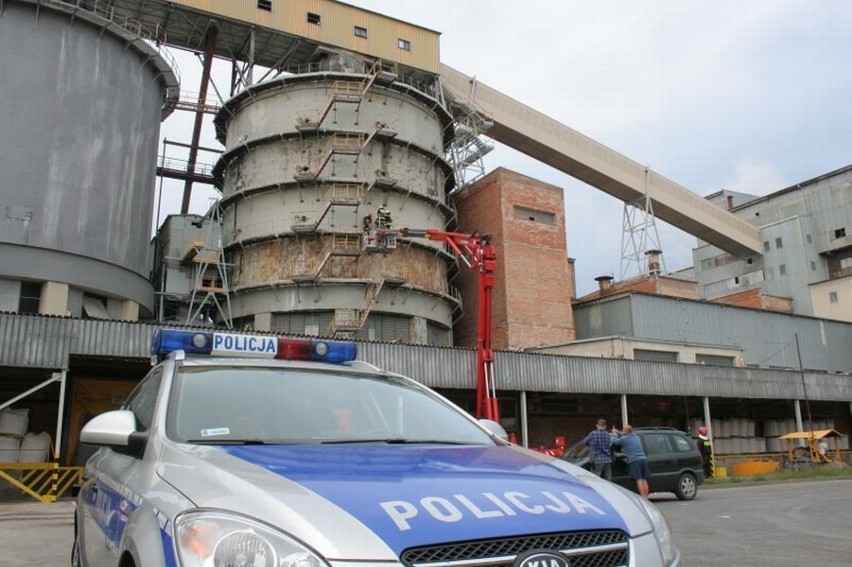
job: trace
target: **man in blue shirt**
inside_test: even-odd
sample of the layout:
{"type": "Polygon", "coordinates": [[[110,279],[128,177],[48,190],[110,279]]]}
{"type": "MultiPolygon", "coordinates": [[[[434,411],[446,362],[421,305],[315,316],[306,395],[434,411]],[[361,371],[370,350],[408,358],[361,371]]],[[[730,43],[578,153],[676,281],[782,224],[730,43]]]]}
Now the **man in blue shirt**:
{"type": "Polygon", "coordinates": [[[596,425],[596,429],[590,432],[583,441],[589,447],[591,456],[592,471],[599,476],[607,480],[611,480],[611,453],[612,437],[606,429],[606,421],[603,419],[599,419],[596,425]]]}
{"type": "Polygon", "coordinates": [[[620,447],[624,453],[629,468],[630,478],[636,482],[637,488],[640,495],[648,499],[649,491],[648,479],[652,476],[640,438],[634,433],[631,425],[625,423],[623,432],[619,432],[613,425],[612,433],[617,436],[612,442],[614,446],[620,447]]]}

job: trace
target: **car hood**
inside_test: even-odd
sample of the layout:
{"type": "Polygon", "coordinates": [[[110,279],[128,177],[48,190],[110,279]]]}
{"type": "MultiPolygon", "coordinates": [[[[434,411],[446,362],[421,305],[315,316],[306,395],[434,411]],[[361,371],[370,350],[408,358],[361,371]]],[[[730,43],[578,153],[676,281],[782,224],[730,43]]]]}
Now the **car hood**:
{"type": "Polygon", "coordinates": [[[579,469],[516,446],[473,446],[360,444],[352,445],[193,446],[175,445],[166,446],[159,475],[200,507],[227,509],[265,521],[312,545],[328,559],[396,559],[405,548],[455,541],[472,540],[551,532],[616,529],[630,532],[648,531],[644,518],[634,503],[611,485],[579,469]]]}

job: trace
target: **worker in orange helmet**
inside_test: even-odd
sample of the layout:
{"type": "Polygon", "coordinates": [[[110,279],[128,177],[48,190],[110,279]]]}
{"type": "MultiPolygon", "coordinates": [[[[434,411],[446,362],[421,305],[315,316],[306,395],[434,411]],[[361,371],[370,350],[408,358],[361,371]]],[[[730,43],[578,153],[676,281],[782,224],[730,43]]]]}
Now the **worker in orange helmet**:
{"type": "Polygon", "coordinates": [[[708,430],[706,426],[700,426],[698,429],[698,437],[697,444],[702,456],[705,478],[712,478],[714,475],[714,458],[712,448],[712,443],[708,435],[708,430]]]}

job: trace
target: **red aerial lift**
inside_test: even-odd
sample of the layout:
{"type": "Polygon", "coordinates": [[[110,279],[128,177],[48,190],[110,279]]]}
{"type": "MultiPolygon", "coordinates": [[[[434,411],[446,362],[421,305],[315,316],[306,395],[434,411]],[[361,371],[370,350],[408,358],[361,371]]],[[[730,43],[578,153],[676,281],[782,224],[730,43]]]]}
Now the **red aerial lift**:
{"type": "Polygon", "coordinates": [[[419,230],[402,228],[397,231],[399,235],[404,237],[425,238],[433,241],[442,242],[473,271],[479,271],[478,323],[477,327],[477,368],[476,372],[477,390],[476,417],[499,421],[499,411],[493,372],[492,328],[492,293],[494,285],[494,274],[496,266],[496,253],[489,234],[466,234],[435,229],[419,230]]]}

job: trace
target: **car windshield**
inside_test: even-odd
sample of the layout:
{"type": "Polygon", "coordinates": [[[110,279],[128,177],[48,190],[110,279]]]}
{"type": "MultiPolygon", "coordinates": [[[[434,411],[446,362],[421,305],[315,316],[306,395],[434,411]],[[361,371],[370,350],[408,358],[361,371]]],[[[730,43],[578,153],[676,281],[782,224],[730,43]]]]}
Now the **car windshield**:
{"type": "Polygon", "coordinates": [[[169,409],[168,426],[169,436],[175,440],[200,444],[245,443],[421,443],[494,444],[490,437],[458,411],[416,384],[401,378],[267,367],[185,367],[181,368],[175,382],[169,409]]]}

